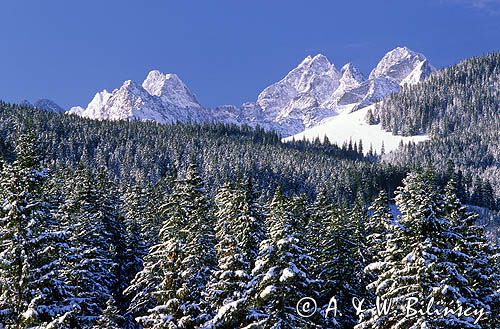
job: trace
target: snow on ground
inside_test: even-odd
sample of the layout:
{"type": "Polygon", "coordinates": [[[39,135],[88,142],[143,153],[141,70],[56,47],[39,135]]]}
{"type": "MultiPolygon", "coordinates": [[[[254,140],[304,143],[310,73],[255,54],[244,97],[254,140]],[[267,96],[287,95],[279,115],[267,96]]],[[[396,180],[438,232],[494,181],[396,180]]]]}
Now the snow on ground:
{"type": "Polygon", "coordinates": [[[380,124],[376,125],[370,125],[364,120],[369,109],[374,109],[374,105],[371,105],[354,112],[350,112],[353,106],[346,106],[341,113],[336,116],[326,119],[318,125],[295,135],[285,138],[284,141],[299,140],[307,139],[311,141],[318,137],[323,141],[326,135],[331,143],[335,143],[340,146],[351,139],[353,143],[362,140],[364,154],[368,152],[371,144],[375,153],[380,154],[383,142],[386,153],[397,149],[402,140],[405,145],[410,141],[417,143],[428,139],[428,135],[408,136],[399,136],[383,130],[380,124]]]}

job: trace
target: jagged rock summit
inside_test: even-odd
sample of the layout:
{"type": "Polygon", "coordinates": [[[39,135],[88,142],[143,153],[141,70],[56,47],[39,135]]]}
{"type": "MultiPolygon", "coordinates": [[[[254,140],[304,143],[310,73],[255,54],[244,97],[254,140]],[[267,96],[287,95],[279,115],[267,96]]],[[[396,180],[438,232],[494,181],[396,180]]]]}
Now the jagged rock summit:
{"type": "Polygon", "coordinates": [[[434,69],[423,55],[412,51],[405,47],[397,47],[384,55],[366,80],[361,73],[352,63],[345,64],[340,70],[322,54],[308,56],[282,79],[264,89],[258,96],[256,102],[246,103],[241,106],[226,105],[211,109],[202,106],[179,77],[175,74],[165,74],[156,70],[150,71],[142,85],[127,80],[121,87],[110,92],[105,90],[97,93],[86,108],[74,107],[68,112],[89,118],[112,120],[152,120],[160,123],[185,122],[224,122],[254,126],[258,125],[266,129],[278,131],[283,137],[293,135],[318,124],[329,118],[345,111],[354,111],[379,101],[388,95],[398,91],[402,85],[418,83],[427,77],[434,69]]]}
{"type": "Polygon", "coordinates": [[[163,101],[181,108],[201,108],[202,106],[198,102],[196,98],[176,74],[164,74],[156,70],[154,70],[149,73],[142,86],[149,94],[160,97],[163,101]]]}
{"type": "Polygon", "coordinates": [[[370,74],[369,78],[372,79],[383,77],[384,78],[390,79],[401,85],[407,83],[416,83],[433,71],[434,69],[423,55],[412,51],[406,47],[397,47],[384,56],[370,74]]]}

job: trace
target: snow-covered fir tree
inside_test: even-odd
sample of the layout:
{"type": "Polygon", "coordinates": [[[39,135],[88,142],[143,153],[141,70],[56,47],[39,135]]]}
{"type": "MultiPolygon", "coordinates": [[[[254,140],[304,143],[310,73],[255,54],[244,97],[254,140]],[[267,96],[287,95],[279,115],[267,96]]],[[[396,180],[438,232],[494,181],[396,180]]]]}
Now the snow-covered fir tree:
{"type": "Polygon", "coordinates": [[[215,197],[216,210],[215,215],[217,221],[216,230],[217,243],[216,248],[218,255],[218,269],[212,277],[206,289],[205,300],[209,303],[215,314],[213,318],[203,326],[207,328],[230,328],[243,325],[246,321],[248,299],[246,293],[247,286],[251,278],[251,271],[255,263],[258,252],[258,246],[264,238],[265,233],[263,217],[256,202],[256,197],[250,177],[243,183],[240,179],[235,185],[227,184],[222,187],[215,197]]]}
{"type": "Polygon", "coordinates": [[[319,264],[320,269],[318,277],[321,283],[321,294],[325,309],[331,297],[335,297],[340,306],[339,310],[343,313],[342,317],[336,319],[330,318],[330,326],[344,326],[348,327],[355,323],[354,309],[350,306],[353,297],[363,295],[358,290],[362,281],[361,275],[354,270],[364,265],[361,257],[362,241],[358,241],[359,233],[364,230],[360,227],[364,212],[359,208],[350,210],[343,206],[328,206],[328,217],[327,217],[321,231],[321,244],[322,250],[321,261],[319,264]]]}
{"type": "Polygon", "coordinates": [[[367,253],[368,245],[367,241],[366,224],[368,218],[365,203],[361,194],[359,193],[352,209],[348,213],[348,220],[347,231],[353,235],[350,241],[351,246],[350,251],[350,267],[352,271],[352,275],[348,283],[353,294],[353,296],[361,297],[365,297],[365,288],[367,283],[367,278],[364,272],[364,268],[366,264],[367,253]]]}
{"type": "MultiPolygon", "coordinates": [[[[384,260],[383,253],[386,249],[386,238],[388,234],[393,228],[394,225],[393,220],[394,220],[390,210],[388,197],[386,192],[382,190],[375,199],[369,208],[371,213],[366,223],[366,241],[367,246],[365,255],[367,264],[376,264],[384,260]]],[[[367,267],[365,270],[371,277],[373,279],[377,276],[375,265],[371,265],[373,269],[367,267]]]]}
{"type": "Polygon", "coordinates": [[[169,204],[169,199],[177,179],[177,171],[172,168],[166,175],[161,177],[155,184],[143,184],[140,198],[144,198],[146,202],[144,206],[145,216],[142,221],[141,228],[143,239],[146,249],[147,249],[159,242],[158,240],[159,236],[159,232],[163,224],[163,220],[164,218],[162,210],[166,204],[169,204]]]}
{"type": "Polygon", "coordinates": [[[70,248],[62,258],[64,265],[64,276],[66,281],[70,283],[71,289],[70,296],[66,299],[67,307],[74,309],[74,326],[92,326],[106,307],[106,303],[113,293],[117,283],[116,267],[117,267],[114,242],[116,238],[114,231],[117,226],[116,211],[112,196],[108,195],[109,190],[104,189],[103,183],[97,180],[97,174],[89,169],[82,163],[66,187],[69,192],[58,214],[59,218],[71,233],[68,243],[70,248]]]}
{"type": "Polygon", "coordinates": [[[152,221],[151,214],[154,211],[148,207],[149,201],[152,197],[150,188],[139,183],[132,186],[128,186],[123,197],[123,211],[125,230],[125,241],[126,247],[125,256],[126,258],[125,263],[126,277],[129,284],[135,276],[143,267],[143,260],[147,252],[147,243],[145,240],[145,233],[143,229],[152,221]]]}
{"type": "Polygon", "coordinates": [[[250,323],[244,328],[299,328],[316,327],[312,319],[301,317],[297,314],[296,307],[297,302],[302,298],[312,294],[311,288],[313,281],[309,276],[304,264],[308,262],[310,257],[300,246],[300,238],[296,231],[295,219],[290,210],[291,206],[278,187],[270,206],[268,222],[272,224],[269,233],[269,238],[261,243],[259,254],[252,273],[254,278],[250,285],[251,307],[250,323]]]}
{"type": "Polygon", "coordinates": [[[265,212],[259,201],[259,196],[254,187],[253,181],[253,177],[247,177],[240,189],[244,194],[244,201],[241,210],[241,221],[239,229],[236,233],[243,252],[246,258],[249,262],[250,268],[253,269],[257,256],[258,256],[260,243],[266,238],[265,212]]]}
{"type": "MultiPolygon", "coordinates": [[[[328,198],[326,190],[322,190],[316,198],[315,202],[311,205],[309,210],[310,214],[310,217],[305,227],[306,231],[307,242],[309,245],[309,250],[313,258],[320,264],[324,261],[323,256],[324,255],[322,241],[323,239],[322,234],[323,228],[327,225],[327,221],[332,212],[333,205],[330,199],[328,198]]],[[[315,268],[311,268],[311,272],[314,277],[318,277],[322,267],[321,264],[315,268]]]]}
{"type": "Polygon", "coordinates": [[[486,239],[484,229],[476,224],[478,215],[467,211],[466,207],[462,205],[456,194],[456,183],[452,180],[447,183],[445,188],[444,201],[445,218],[449,220],[453,230],[453,235],[449,237],[453,242],[454,246],[452,255],[449,256],[459,267],[460,272],[467,281],[467,285],[462,287],[463,293],[469,298],[463,301],[466,305],[477,309],[482,308],[485,312],[484,319],[480,322],[481,328],[496,328],[500,324],[497,318],[500,311],[500,265],[498,261],[499,248],[486,239]]]}
{"type": "Polygon", "coordinates": [[[15,150],[16,158],[12,164],[4,164],[0,176],[0,303],[0,323],[7,328],[41,327],[64,316],[66,311],[62,305],[67,287],[60,277],[60,263],[59,254],[67,250],[64,242],[65,234],[59,230],[58,224],[52,216],[50,207],[43,195],[43,185],[48,174],[40,168],[39,157],[36,141],[33,135],[21,135],[15,150]]]}
{"type": "Polygon", "coordinates": [[[386,235],[387,243],[383,262],[367,266],[380,269],[380,276],[368,286],[375,290],[376,296],[393,304],[392,311],[387,314],[371,311],[357,328],[418,327],[441,328],[479,328],[472,317],[464,317],[452,313],[444,316],[436,311],[442,311],[445,306],[455,308],[461,305],[469,305],[474,302],[470,299],[468,282],[460,268],[460,264],[453,261],[455,242],[452,224],[446,216],[446,208],[439,193],[426,176],[419,174],[409,174],[403,181],[404,185],[397,192],[396,201],[401,213],[396,226],[392,233],[386,235]],[[426,309],[428,304],[431,312],[418,313],[414,316],[407,316],[409,300],[414,299],[418,301],[418,306],[412,307],[426,309]]]}
{"type": "Polygon", "coordinates": [[[242,243],[238,240],[238,235],[241,231],[239,227],[243,222],[241,220],[244,197],[240,190],[231,186],[230,184],[226,184],[220,189],[215,197],[215,205],[216,207],[215,216],[217,223],[215,227],[217,240],[216,250],[218,255],[218,268],[214,273],[206,289],[205,295],[205,299],[214,311],[215,317],[204,326],[213,328],[233,327],[244,322],[245,314],[241,309],[244,302],[244,297],[245,289],[250,279],[250,263],[243,251],[241,247],[242,243]]]}
{"type": "MultiPolygon", "coordinates": [[[[100,168],[96,180],[96,184],[98,191],[98,203],[100,206],[100,220],[104,225],[105,233],[103,233],[108,239],[107,243],[109,247],[112,265],[109,270],[110,276],[113,280],[109,288],[111,296],[106,303],[106,308],[112,306],[118,308],[118,314],[123,314],[126,307],[125,297],[123,296],[123,292],[127,287],[129,283],[127,263],[128,258],[125,220],[120,211],[122,206],[118,189],[114,181],[111,180],[109,175],[104,168],[100,168]]],[[[124,322],[120,325],[124,326],[124,322]]]]}
{"type": "Polygon", "coordinates": [[[127,319],[122,315],[123,313],[117,305],[113,297],[110,297],[106,303],[106,307],[94,326],[95,329],[99,329],[103,328],[110,329],[121,329],[128,328],[127,319]]]}
{"type": "Polygon", "coordinates": [[[207,320],[207,310],[203,309],[201,301],[202,293],[215,267],[216,258],[214,244],[213,222],[202,180],[199,174],[196,159],[192,159],[184,179],[178,180],[168,203],[164,208],[164,224],[160,231],[159,243],[152,247],[144,263],[144,269],[138,273],[126,293],[134,295],[130,310],[141,315],[137,319],[144,327],[159,328],[171,327],[178,328],[193,328],[199,326],[207,320]],[[147,306],[147,314],[142,313],[147,306]]]}

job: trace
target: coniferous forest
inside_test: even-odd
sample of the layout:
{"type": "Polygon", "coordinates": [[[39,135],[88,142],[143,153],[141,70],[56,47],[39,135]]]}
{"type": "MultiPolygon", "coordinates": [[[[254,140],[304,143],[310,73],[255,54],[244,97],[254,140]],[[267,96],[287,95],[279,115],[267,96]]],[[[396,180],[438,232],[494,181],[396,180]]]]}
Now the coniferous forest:
{"type": "Polygon", "coordinates": [[[0,328],[449,328],[499,328],[500,294],[500,260],[495,226],[487,233],[482,219],[471,208],[493,213],[500,208],[499,143],[500,133],[499,97],[500,53],[470,59],[432,75],[426,82],[405,88],[377,107],[372,119],[393,132],[402,134],[429,133],[431,140],[417,145],[401,146],[397,152],[387,154],[363,153],[363,145],[354,141],[341,146],[324,142],[282,142],[279,135],[259,129],[218,124],[195,125],[126,121],[97,121],[5,103],[0,103],[0,328]],[[390,302],[388,312],[380,311],[382,301],[390,302]]]}

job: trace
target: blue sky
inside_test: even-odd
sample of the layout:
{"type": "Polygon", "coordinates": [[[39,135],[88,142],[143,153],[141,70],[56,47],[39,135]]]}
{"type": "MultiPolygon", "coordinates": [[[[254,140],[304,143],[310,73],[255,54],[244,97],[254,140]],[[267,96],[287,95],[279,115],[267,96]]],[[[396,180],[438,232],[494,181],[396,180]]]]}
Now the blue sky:
{"type": "Polygon", "coordinates": [[[344,1],[280,1],[276,0],[230,1],[174,1],[162,0],[132,1],[2,0],[0,4],[0,99],[15,102],[26,99],[50,98],[64,107],[87,104],[98,90],[118,88],[127,78],[141,83],[150,69],[157,69],[166,73],[177,73],[204,105],[211,106],[226,104],[240,104],[245,101],[253,101],[264,87],[279,79],[309,54],[324,53],[338,68],[350,61],[367,74],[386,52],[395,47],[404,45],[427,56],[433,65],[439,68],[453,64],[463,58],[500,50],[500,0],[344,1]]]}

